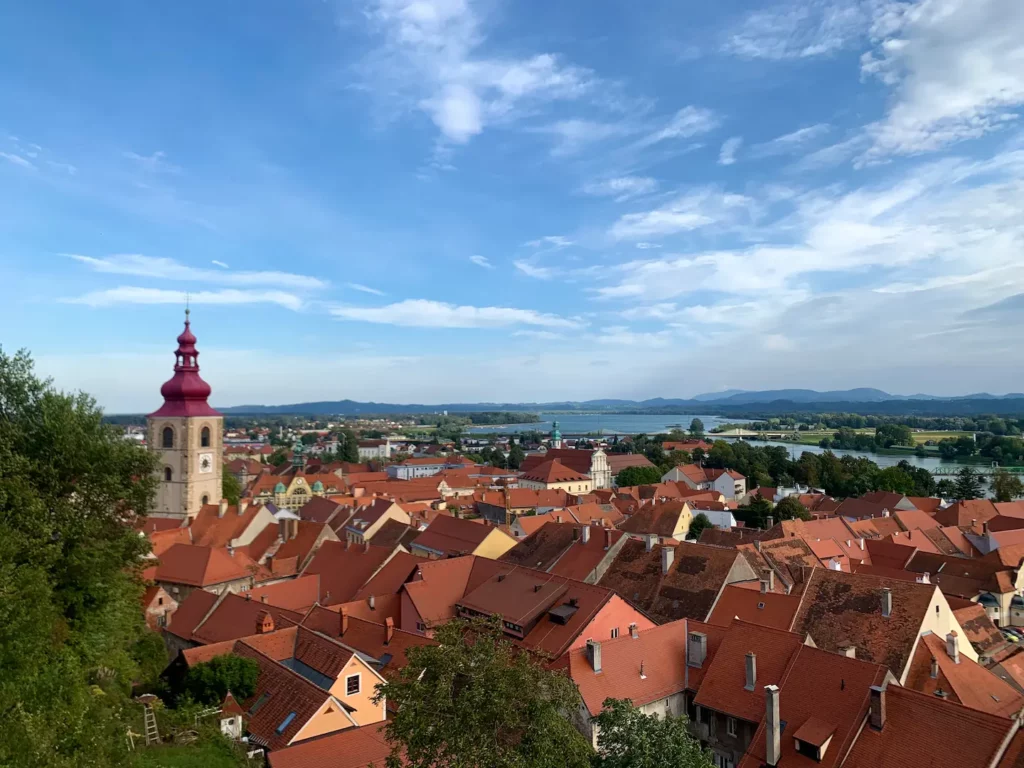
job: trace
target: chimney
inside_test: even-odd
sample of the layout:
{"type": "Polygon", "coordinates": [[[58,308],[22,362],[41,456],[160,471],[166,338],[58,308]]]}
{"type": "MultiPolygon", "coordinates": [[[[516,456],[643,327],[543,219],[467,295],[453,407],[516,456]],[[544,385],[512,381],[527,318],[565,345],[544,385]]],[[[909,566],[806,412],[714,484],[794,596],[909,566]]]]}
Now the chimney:
{"type": "Polygon", "coordinates": [[[687,665],[698,668],[702,667],[704,661],[707,653],[707,638],[706,634],[699,632],[691,632],[688,634],[687,647],[687,665]]]}
{"type": "Polygon", "coordinates": [[[755,689],[756,679],[756,655],[752,652],[748,652],[745,657],[745,677],[746,681],[745,686],[745,690],[752,691],[755,689]]]}
{"type": "Polygon", "coordinates": [[[865,540],[862,536],[859,539],[859,545],[861,550],[865,550],[865,540]]]}
{"type": "Polygon", "coordinates": [[[755,540],[754,543],[754,547],[757,552],[761,552],[761,544],[760,540],[755,540]]]}
{"type": "Polygon", "coordinates": [[[852,645],[849,645],[841,648],[841,653],[845,656],[849,658],[856,658],[856,646],[852,645]]]}
{"type": "Polygon", "coordinates": [[[673,563],[675,554],[675,549],[670,546],[664,546],[662,550],[661,549],[662,574],[667,575],[673,563]]]}
{"type": "Polygon", "coordinates": [[[885,683],[881,686],[871,686],[870,691],[870,698],[869,721],[870,726],[873,730],[880,731],[884,728],[886,717],[885,690],[885,683]]]}
{"type": "Polygon", "coordinates": [[[632,639],[638,639],[638,628],[635,622],[629,625],[630,634],[632,639]]]}
{"type": "Polygon", "coordinates": [[[947,652],[954,664],[960,664],[960,658],[957,632],[953,629],[946,637],[947,652]]]}
{"type": "Polygon", "coordinates": [[[578,540],[580,537],[580,531],[577,527],[573,529],[572,537],[574,542],[578,540]]]}
{"type": "Polygon", "coordinates": [[[249,501],[246,499],[241,499],[238,504],[237,511],[238,515],[243,515],[246,511],[249,505],[249,501]]]}
{"type": "Polygon", "coordinates": [[[939,672],[939,667],[937,658],[933,655],[931,659],[930,675],[931,679],[937,679],[939,672]]]}
{"type": "Polygon", "coordinates": [[[611,529],[605,529],[605,544],[604,549],[606,550],[610,549],[611,545],[612,534],[611,529]]]}
{"type": "Polygon", "coordinates": [[[760,581],[760,591],[762,595],[768,592],[768,582],[766,578],[762,578],[760,581]]]}
{"type": "Polygon", "coordinates": [[[227,499],[222,498],[219,503],[218,512],[218,517],[223,518],[227,511],[228,507],[228,503],[227,499]]]}
{"type": "Polygon", "coordinates": [[[983,534],[987,535],[990,533],[990,529],[989,522],[985,521],[982,525],[983,534]]]}
{"type": "Polygon", "coordinates": [[[766,515],[766,527],[767,529],[771,529],[773,527],[774,523],[774,519],[772,515],[768,515],[767,517],[766,515]]]}
{"type": "Polygon", "coordinates": [[[775,585],[775,574],[774,570],[770,569],[767,571],[768,589],[770,591],[774,591],[775,585]]]}
{"type": "Polygon", "coordinates": [[[646,552],[651,552],[657,540],[657,535],[653,534],[646,534],[646,542],[645,546],[646,552]]]}
{"type": "Polygon", "coordinates": [[[892,596],[891,589],[887,587],[882,589],[881,598],[881,608],[882,616],[886,618],[890,617],[892,609],[892,596]]]}
{"type": "Polygon", "coordinates": [[[582,543],[586,544],[589,542],[591,534],[590,526],[588,525],[583,527],[581,534],[582,543]]]}
{"type": "Polygon", "coordinates": [[[342,607],[340,613],[341,633],[343,636],[347,632],[349,624],[349,615],[347,607],[342,607]]]}
{"type": "Polygon", "coordinates": [[[591,640],[587,640],[587,645],[586,643],[588,661],[589,661],[595,673],[602,673],[601,648],[601,643],[591,640]]]}
{"type": "Polygon", "coordinates": [[[385,622],[386,630],[386,645],[390,643],[393,637],[394,633],[394,620],[391,616],[387,617],[385,622]]]}
{"type": "Polygon", "coordinates": [[[266,602],[267,604],[267,597],[265,593],[264,593],[260,595],[260,602],[265,604],[266,602]]]}
{"type": "Polygon", "coordinates": [[[370,610],[375,610],[375,597],[376,596],[370,595],[368,599],[368,605],[370,610]]]}
{"type": "Polygon", "coordinates": [[[779,688],[775,685],[769,685],[765,687],[766,701],[766,765],[771,766],[777,766],[781,756],[781,728],[779,694],[779,688]]]}
{"type": "Polygon", "coordinates": [[[274,631],[274,620],[268,611],[264,610],[257,616],[256,629],[256,634],[265,634],[274,631]]]}

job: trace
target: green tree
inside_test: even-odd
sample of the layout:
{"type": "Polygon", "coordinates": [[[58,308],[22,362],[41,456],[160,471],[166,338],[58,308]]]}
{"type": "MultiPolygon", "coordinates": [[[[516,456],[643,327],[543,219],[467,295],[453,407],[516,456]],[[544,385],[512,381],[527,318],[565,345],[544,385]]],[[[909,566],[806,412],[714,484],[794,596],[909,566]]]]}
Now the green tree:
{"type": "Polygon", "coordinates": [[[748,505],[741,506],[736,510],[735,515],[737,519],[741,520],[751,527],[763,529],[767,527],[767,518],[773,514],[772,503],[757,493],[748,505]]]}
{"type": "Polygon", "coordinates": [[[0,736],[0,765],[61,768],[123,765],[128,760],[123,741],[128,718],[135,707],[125,697],[131,682],[140,678],[139,659],[146,651],[138,646],[147,631],[138,606],[143,590],[138,570],[149,543],[132,528],[149,507],[156,480],[156,460],[103,421],[101,412],[87,395],[60,393],[35,375],[27,352],[9,356],[0,351],[0,711],[4,717],[0,736]]]}
{"type": "Polygon", "coordinates": [[[303,434],[300,438],[301,444],[308,446],[312,445],[316,443],[318,439],[317,433],[313,432],[308,432],[303,434]]]}
{"type": "Polygon", "coordinates": [[[701,512],[692,518],[689,528],[689,537],[698,540],[703,530],[713,527],[712,523],[705,513],[701,512]]]}
{"type": "Polygon", "coordinates": [[[906,495],[914,495],[916,486],[914,479],[910,474],[899,467],[895,466],[891,466],[879,471],[876,478],[876,489],[886,491],[894,492],[906,495]]]}
{"type": "Polygon", "coordinates": [[[595,720],[598,727],[598,750],[592,761],[593,768],[662,768],[667,765],[676,768],[713,768],[711,752],[702,748],[699,742],[689,734],[686,717],[661,716],[644,714],[629,701],[608,698],[604,702],[604,708],[595,720]]]}
{"type": "Polygon", "coordinates": [[[358,439],[354,431],[350,429],[344,429],[339,439],[338,456],[340,461],[355,463],[359,463],[358,439]]]}
{"type": "Polygon", "coordinates": [[[955,483],[951,480],[944,478],[936,483],[935,493],[938,497],[946,499],[953,498],[955,495],[955,483]]]}
{"type": "Polygon", "coordinates": [[[691,422],[689,429],[690,435],[696,438],[703,438],[705,431],[704,425],[701,419],[694,417],[691,422]]]}
{"type": "Polygon", "coordinates": [[[617,487],[627,487],[639,485],[655,484],[661,481],[662,474],[660,469],[656,467],[637,466],[623,468],[616,476],[615,481],[617,487]]]}
{"type": "Polygon", "coordinates": [[[183,692],[189,695],[193,701],[211,706],[222,702],[229,690],[237,700],[241,701],[254,695],[259,674],[259,664],[252,659],[231,654],[214,657],[208,662],[200,663],[191,668],[185,678],[183,692]]]}
{"type": "Polygon", "coordinates": [[[439,644],[408,649],[408,664],[376,689],[379,702],[385,697],[397,712],[386,724],[386,735],[392,746],[387,768],[406,765],[416,768],[581,768],[589,765],[591,749],[565,715],[578,709],[579,694],[568,676],[546,670],[528,654],[519,652],[502,631],[500,618],[451,621],[438,629],[434,637],[439,644]]]}
{"type": "Polygon", "coordinates": [[[997,502],[1008,502],[1020,496],[1024,495],[1024,486],[1018,476],[1009,472],[1004,469],[997,469],[993,474],[991,478],[991,488],[997,502]]]}
{"type": "Polygon", "coordinates": [[[775,506],[773,516],[776,521],[796,519],[806,521],[813,519],[805,506],[800,503],[796,497],[792,496],[787,496],[779,501],[775,506]]]}
{"type": "Polygon", "coordinates": [[[225,471],[223,474],[222,485],[222,497],[228,500],[229,504],[237,505],[241,496],[242,490],[241,485],[235,475],[225,471]]]}
{"type": "Polygon", "coordinates": [[[273,466],[279,467],[288,462],[288,448],[282,447],[277,449],[268,457],[268,463],[273,466]]]}
{"type": "Polygon", "coordinates": [[[508,457],[508,467],[511,469],[518,469],[526,458],[525,452],[522,447],[518,442],[513,442],[511,445],[508,457]]]}
{"type": "Polygon", "coordinates": [[[959,500],[970,500],[979,498],[982,494],[980,476],[969,466],[958,471],[954,485],[954,497],[959,500]]]}

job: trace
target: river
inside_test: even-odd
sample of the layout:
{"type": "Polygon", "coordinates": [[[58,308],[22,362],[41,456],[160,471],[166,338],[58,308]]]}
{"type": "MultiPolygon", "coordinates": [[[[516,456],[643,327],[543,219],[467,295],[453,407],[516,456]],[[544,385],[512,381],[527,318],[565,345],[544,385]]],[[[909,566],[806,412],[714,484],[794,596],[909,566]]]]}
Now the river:
{"type": "MultiPolygon", "coordinates": [[[[666,433],[675,428],[687,429],[693,418],[700,419],[708,431],[725,422],[721,417],[699,414],[679,414],[657,415],[638,414],[566,413],[539,413],[540,422],[497,426],[483,425],[467,429],[468,433],[490,433],[511,434],[529,431],[551,432],[553,421],[557,420],[563,436],[574,436],[601,432],[604,436],[666,433]]],[[[866,458],[883,467],[892,466],[904,460],[917,467],[921,467],[933,472],[939,469],[954,470],[964,465],[936,457],[918,457],[912,454],[892,454],[836,449],[832,452],[839,457],[847,455],[866,458]]],[[[825,451],[818,446],[779,441],[748,440],[749,445],[762,446],[777,446],[786,448],[792,458],[797,459],[804,452],[820,454],[825,451]]],[[[708,434],[707,440],[714,440],[716,436],[708,434]]]]}

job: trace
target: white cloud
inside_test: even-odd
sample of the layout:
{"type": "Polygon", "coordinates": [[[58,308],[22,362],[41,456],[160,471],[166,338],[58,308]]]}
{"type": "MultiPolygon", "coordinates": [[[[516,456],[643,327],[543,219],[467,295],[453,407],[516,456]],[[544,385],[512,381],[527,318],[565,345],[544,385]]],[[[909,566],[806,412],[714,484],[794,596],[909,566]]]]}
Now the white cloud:
{"type": "Polygon", "coordinates": [[[719,157],[719,165],[730,165],[736,163],[736,155],[742,145],[743,141],[742,137],[737,136],[727,139],[721,146],[719,157]]]}
{"type": "Polygon", "coordinates": [[[19,155],[5,152],[0,152],[0,159],[4,159],[11,163],[25,168],[32,169],[35,167],[30,161],[19,155]]]}
{"type": "Polygon", "coordinates": [[[549,245],[559,249],[573,245],[575,242],[564,236],[556,235],[554,236],[546,236],[526,242],[524,245],[531,247],[539,247],[549,245]]]}
{"type": "Polygon", "coordinates": [[[675,303],[663,303],[647,304],[625,310],[621,312],[622,317],[633,320],[642,319],[669,320],[674,320],[679,318],[680,312],[675,303]]]}
{"type": "Polygon", "coordinates": [[[610,229],[609,235],[616,240],[634,238],[659,237],[696,229],[724,221],[731,221],[751,209],[753,201],[744,195],[726,193],[710,188],[704,188],[680,196],[663,206],[646,212],[626,214],[620,217],[610,229]]]}
{"type": "Polygon", "coordinates": [[[516,260],[513,262],[516,269],[528,276],[533,278],[545,280],[553,278],[557,272],[554,267],[545,267],[522,260],[516,260]]]}
{"type": "Polygon", "coordinates": [[[515,332],[511,335],[518,337],[532,338],[538,340],[561,340],[566,338],[563,334],[555,332],[543,330],[520,330],[515,332]]]}
{"type": "Polygon", "coordinates": [[[482,255],[473,255],[469,257],[470,262],[478,266],[488,269],[494,269],[494,265],[490,262],[488,258],[482,255]]]}
{"type": "Polygon", "coordinates": [[[814,124],[777,137],[767,142],[752,145],[750,149],[751,156],[759,159],[772,156],[794,153],[806,144],[815,140],[827,133],[830,129],[829,124],[814,124]]]}
{"type": "Polygon", "coordinates": [[[654,192],[658,187],[657,180],[650,177],[624,176],[593,181],[584,185],[583,190],[586,194],[605,197],[614,197],[617,202],[624,201],[634,197],[654,192]]]}
{"type": "Polygon", "coordinates": [[[686,106],[676,112],[666,125],[650,134],[639,142],[641,146],[651,145],[666,140],[681,138],[690,138],[711,131],[720,124],[720,119],[714,111],[704,108],[692,106],[686,106]]]}
{"type": "Polygon", "coordinates": [[[871,24],[873,8],[882,0],[807,0],[803,2],[782,2],[772,8],[748,13],[738,27],[732,30],[722,45],[722,50],[726,53],[744,58],[776,60],[798,59],[833,54],[854,44],[865,36],[871,24]]]}
{"type": "Polygon", "coordinates": [[[375,0],[366,16],[383,36],[383,46],[368,57],[362,67],[370,82],[366,90],[394,97],[427,113],[446,140],[463,144],[483,131],[487,125],[515,120],[525,108],[550,101],[575,99],[592,90],[597,80],[590,70],[563,62],[557,54],[545,53],[520,57],[504,57],[485,53],[484,20],[468,0],[375,0]]]}
{"type": "Polygon", "coordinates": [[[875,49],[862,57],[862,73],[875,77],[894,89],[894,101],[885,118],[868,128],[873,143],[866,160],[932,151],[964,139],[973,138],[1005,126],[1008,120],[1015,119],[1024,101],[1024,16],[1019,0],[923,0],[913,3],[891,3],[878,15],[871,31],[875,49]]]}
{"type": "Polygon", "coordinates": [[[296,274],[273,271],[233,271],[229,272],[191,267],[168,258],[131,254],[122,254],[99,258],[76,254],[62,254],[86,265],[96,272],[185,282],[192,281],[250,286],[261,285],[303,289],[315,289],[327,287],[327,283],[320,279],[296,274]]]}
{"type": "Polygon", "coordinates": [[[635,243],[635,247],[642,250],[653,249],[657,249],[663,246],[660,244],[642,241],[635,243]]]}
{"type": "Polygon", "coordinates": [[[527,325],[554,328],[577,328],[581,325],[579,321],[533,310],[502,307],[459,306],[431,300],[411,299],[385,306],[371,308],[357,307],[335,307],[330,312],[337,317],[367,322],[410,327],[479,328],[493,328],[520,325],[527,325]]]}
{"type": "Polygon", "coordinates": [[[215,260],[211,260],[211,263],[216,266],[220,267],[224,269],[229,269],[229,265],[222,261],[214,259],[215,260]]]}
{"type": "Polygon", "coordinates": [[[552,154],[556,156],[564,156],[574,154],[589,145],[627,134],[629,131],[624,124],[573,118],[558,121],[539,129],[535,129],[535,132],[553,135],[557,140],[552,150],[552,154]]]}
{"type": "Polygon", "coordinates": [[[608,326],[594,332],[593,338],[600,344],[606,345],[627,346],[635,348],[662,348],[668,346],[672,340],[672,335],[670,331],[647,332],[640,332],[634,331],[625,326],[608,326]]]}
{"type": "Polygon", "coordinates": [[[162,151],[157,151],[149,155],[142,155],[132,151],[126,151],[122,155],[136,164],[143,170],[149,173],[179,174],[181,171],[181,167],[169,162],[166,158],[166,154],[162,151]]]}
{"type": "Polygon", "coordinates": [[[235,289],[189,292],[178,290],[123,286],[118,288],[96,291],[78,297],[62,300],[66,303],[81,304],[93,307],[106,307],[127,304],[151,305],[156,304],[179,304],[184,306],[186,302],[196,305],[229,305],[273,303],[294,311],[300,310],[303,304],[301,299],[296,295],[281,291],[244,291],[235,289]]]}
{"type": "Polygon", "coordinates": [[[358,283],[349,282],[345,284],[350,289],[369,294],[380,296],[387,295],[383,291],[358,283]]]}

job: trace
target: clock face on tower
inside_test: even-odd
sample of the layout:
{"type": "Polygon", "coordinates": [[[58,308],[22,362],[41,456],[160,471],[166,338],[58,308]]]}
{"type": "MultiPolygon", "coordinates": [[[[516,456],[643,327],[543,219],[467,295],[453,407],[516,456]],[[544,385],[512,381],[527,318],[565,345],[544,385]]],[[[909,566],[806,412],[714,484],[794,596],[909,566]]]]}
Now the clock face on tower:
{"type": "Polygon", "coordinates": [[[213,471],[213,453],[201,453],[198,458],[199,464],[199,473],[209,473],[213,471]]]}

